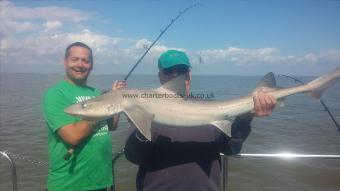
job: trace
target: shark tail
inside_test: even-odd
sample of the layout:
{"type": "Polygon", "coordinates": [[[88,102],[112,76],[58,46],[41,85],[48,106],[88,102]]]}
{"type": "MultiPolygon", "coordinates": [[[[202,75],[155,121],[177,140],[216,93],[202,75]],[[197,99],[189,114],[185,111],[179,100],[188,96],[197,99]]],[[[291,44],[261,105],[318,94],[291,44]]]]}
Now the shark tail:
{"type": "Polygon", "coordinates": [[[307,86],[309,90],[308,95],[309,95],[314,98],[319,99],[325,91],[327,89],[335,84],[340,78],[340,67],[338,67],[336,68],[330,72],[317,78],[314,80],[306,84],[306,88],[307,86]]]}

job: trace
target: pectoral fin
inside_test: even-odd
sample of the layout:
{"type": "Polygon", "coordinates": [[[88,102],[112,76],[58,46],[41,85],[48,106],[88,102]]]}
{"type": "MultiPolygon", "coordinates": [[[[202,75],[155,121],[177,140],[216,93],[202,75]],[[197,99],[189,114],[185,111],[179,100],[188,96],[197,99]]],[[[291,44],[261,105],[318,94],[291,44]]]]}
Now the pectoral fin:
{"type": "Polygon", "coordinates": [[[147,111],[141,107],[139,106],[132,106],[130,107],[125,109],[124,112],[131,121],[135,126],[147,139],[151,141],[151,124],[154,118],[154,114],[152,114],[147,111]]]}
{"type": "Polygon", "coordinates": [[[211,124],[215,126],[219,129],[224,133],[230,137],[231,137],[231,131],[232,121],[226,120],[222,120],[218,121],[214,121],[209,124],[211,124]]]}

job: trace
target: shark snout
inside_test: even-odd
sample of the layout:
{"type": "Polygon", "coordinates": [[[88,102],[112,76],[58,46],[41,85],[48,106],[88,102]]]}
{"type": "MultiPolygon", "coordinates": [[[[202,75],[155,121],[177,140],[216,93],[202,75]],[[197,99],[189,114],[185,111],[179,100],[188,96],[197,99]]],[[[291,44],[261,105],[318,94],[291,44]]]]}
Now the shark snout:
{"type": "Polygon", "coordinates": [[[64,112],[71,115],[80,115],[82,110],[82,108],[80,104],[75,104],[73,105],[72,105],[64,109],[64,112]]]}

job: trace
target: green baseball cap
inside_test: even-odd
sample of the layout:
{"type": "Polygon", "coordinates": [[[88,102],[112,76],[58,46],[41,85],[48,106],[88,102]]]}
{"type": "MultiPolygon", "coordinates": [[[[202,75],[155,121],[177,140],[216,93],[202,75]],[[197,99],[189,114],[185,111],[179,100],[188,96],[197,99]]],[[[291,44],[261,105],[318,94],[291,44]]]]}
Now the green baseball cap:
{"type": "Polygon", "coordinates": [[[183,51],[173,50],[169,50],[163,53],[162,53],[158,60],[158,67],[165,69],[177,65],[185,65],[189,67],[190,69],[191,65],[188,57],[183,51]]]}

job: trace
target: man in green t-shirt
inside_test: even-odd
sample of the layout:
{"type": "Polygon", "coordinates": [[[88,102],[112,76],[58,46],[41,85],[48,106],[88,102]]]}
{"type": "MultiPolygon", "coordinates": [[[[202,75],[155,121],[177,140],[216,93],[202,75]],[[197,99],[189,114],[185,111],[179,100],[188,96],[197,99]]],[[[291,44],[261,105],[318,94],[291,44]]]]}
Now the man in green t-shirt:
{"type": "MultiPolygon", "coordinates": [[[[49,173],[47,183],[47,190],[52,191],[76,191],[99,190],[105,190],[113,184],[112,175],[112,144],[109,129],[117,127],[119,116],[114,116],[112,120],[108,123],[105,121],[88,121],[64,113],[64,109],[70,105],[84,101],[100,95],[100,91],[94,88],[87,86],[87,79],[93,67],[93,60],[91,48],[80,42],[75,42],[68,46],[65,52],[64,65],[66,73],[65,78],[47,90],[43,98],[43,112],[47,127],[48,137],[49,163],[49,173]],[[71,148],[73,153],[69,160],[65,160],[63,157],[71,148]]],[[[113,85],[112,90],[120,89],[126,86],[125,82],[121,81],[116,81],[113,85]]]]}

